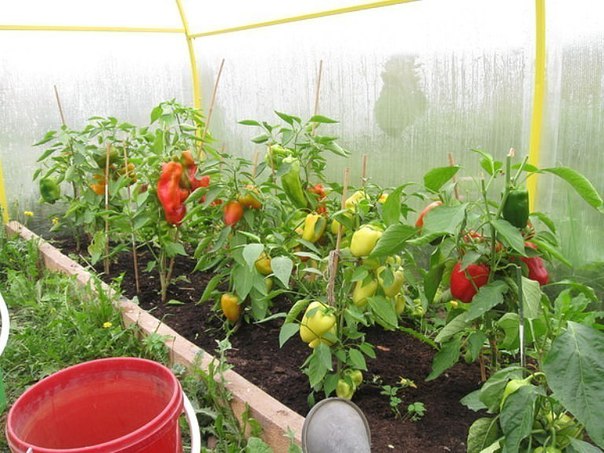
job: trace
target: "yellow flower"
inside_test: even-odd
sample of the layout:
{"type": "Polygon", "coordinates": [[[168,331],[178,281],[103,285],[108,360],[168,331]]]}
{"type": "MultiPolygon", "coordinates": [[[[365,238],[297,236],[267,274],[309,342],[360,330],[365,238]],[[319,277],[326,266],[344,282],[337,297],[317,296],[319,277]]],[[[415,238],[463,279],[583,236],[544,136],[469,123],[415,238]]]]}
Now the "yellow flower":
{"type": "Polygon", "coordinates": [[[34,213],[31,211],[24,211],[24,215],[27,217],[33,217],[34,213]]]}
{"type": "Polygon", "coordinates": [[[59,218],[57,217],[53,217],[52,220],[52,224],[54,225],[58,225],[59,221],[59,218]]]}
{"type": "Polygon", "coordinates": [[[107,329],[112,327],[113,324],[110,322],[104,322],[103,324],[103,328],[107,329]]]}

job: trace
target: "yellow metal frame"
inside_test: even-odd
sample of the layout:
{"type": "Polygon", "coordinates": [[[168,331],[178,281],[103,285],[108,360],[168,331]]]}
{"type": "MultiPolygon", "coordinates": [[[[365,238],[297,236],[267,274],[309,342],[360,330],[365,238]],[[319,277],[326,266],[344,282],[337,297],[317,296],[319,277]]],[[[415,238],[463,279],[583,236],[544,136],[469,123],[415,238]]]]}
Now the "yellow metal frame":
{"type": "MultiPolygon", "coordinates": [[[[157,33],[183,33],[186,38],[191,68],[191,72],[193,96],[193,104],[195,108],[201,108],[202,93],[194,45],[194,40],[200,38],[308,20],[414,2],[419,0],[386,0],[289,17],[196,33],[191,33],[182,0],[175,0],[179,11],[183,28],[143,27],[78,26],[20,25],[0,25],[0,30],[13,31],[112,32],[157,33]]],[[[536,44],[533,104],[530,132],[529,155],[528,162],[534,165],[538,165],[540,161],[541,144],[546,86],[545,0],[535,0],[536,26],[535,40],[536,44]]],[[[8,221],[8,208],[0,159],[0,204],[5,207],[3,217],[4,222],[8,221]]],[[[530,205],[534,206],[537,193],[537,175],[530,177],[527,183],[530,195],[530,205]]]]}
{"type": "MultiPolygon", "coordinates": [[[[535,43],[535,67],[534,82],[533,105],[530,132],[529,156],[528,163],[538,166],[540,161],[542,134],[546,88],[546,25],[545,0],[535,0],[536,30],[535,43]]],[[[532,175],[527,182],[527,187],[529,191],[529,204],[534,210],[538,187],[538,175],[532,175]]]]}
{"type": "Polygon", "coordinates": [[[177,7],[180,15],[187,43],[191,68],[191,73],[193,88],[193,102],[194,108],[199,109],[201,108],[201,88],[194,45],[194,39],[190,33],[188,22],[185,10],[183,7],[181,0],[176,0],[177,7]]]}
{"type": "Polygon", "coordinates": [[[364,4],[312,13],[272,20],[215,30],[210,31],[191,34],[191,38],[197,38],[218,35],[272,26],[320,18],[378,8],[419,1],[420,0],[385,0],[364,4]]]}
{"type": "Polygon", "coordinates": [[[0,206],[2,209],[2,219],[5,224],[9,222],[8,204],[5,190],[5,186],[2,167],[2,159],[0,159],[0,206]]]}
{"type": "Polygon", "coordinates": [[[4,25],[0,24],[0,31],[48,31],[71,32],[123,32],[146,33],[183,33],[185,29],[179,28],[145,27],[122,27],[100,26],[72,26],[58,25],[54,26],[48,25],[4,25]]]}

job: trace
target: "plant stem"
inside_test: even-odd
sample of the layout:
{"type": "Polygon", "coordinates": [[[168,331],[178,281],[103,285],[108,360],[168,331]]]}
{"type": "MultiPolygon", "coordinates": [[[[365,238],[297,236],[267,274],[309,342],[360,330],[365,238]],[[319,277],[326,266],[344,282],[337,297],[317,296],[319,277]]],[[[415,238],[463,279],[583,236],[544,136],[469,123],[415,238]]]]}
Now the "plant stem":
{"type": "MultiPolygon", "coordinates": [[[[165,300],[167,296],[167,288],[171,280],[173,270],[175,261],[175,256],[171,256],[166,277],[166,281],[164,294],[162,296],[162,302],[165,302],[165,300]]],[[[179,229],[177,228],[173,239],[175,243],[176,242],[178,241],[179,233],[179,229]]]]}

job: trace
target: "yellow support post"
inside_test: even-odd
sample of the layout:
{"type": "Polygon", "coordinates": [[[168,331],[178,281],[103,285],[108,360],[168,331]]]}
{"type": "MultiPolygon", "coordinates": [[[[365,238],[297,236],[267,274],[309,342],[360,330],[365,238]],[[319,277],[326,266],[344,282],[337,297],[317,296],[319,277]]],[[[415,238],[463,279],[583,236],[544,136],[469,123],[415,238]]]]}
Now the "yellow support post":
{"type": "Polygon", "coordinates": [[[2,162],[0,158],[0,207],[2,211],[2,219],[4,224],[7,224],[9,220],[7,197],[6,196],[4,179],[3,177],[2,162]]]}
{"type": "Polygon", "coordinates": [[[188,48],[193,88],[193,104],[194,108],[199,109],[201,108],[201,89],[196,57],[195,52],[193,38],[190,33],[185,11],[181,0],[176,0],[177,5],[183,26],[188,48]]]}
{"type": "MultiPolygon", "coordinates": [[[[546,36],[545,23],[546,19],[545,8],[545,0],[535,0],[536,26],[535,47],[536,45],[533,103],[532,115],[530,133],[529,156],[528,163],[533,165],[538,166],[540,162],[541,145],[546,87],[546,36]]],[[[531,209],[534,209],[537,193],[537,175],[532,175],[527,181],[527,187],[529,191],[529,202],[531,209]]]]}
{"type": "Polygon", "coordinates": [[[193,39],[198,38],[235,32],[295,22],[326,17],[336,15],[395,5],[400,4],[413,2],[419,0],[384,0],[375,2],[330,10],[313,13],[261,22],[232,27],[204,32],[196,33],[188,35],[193,39]]]}

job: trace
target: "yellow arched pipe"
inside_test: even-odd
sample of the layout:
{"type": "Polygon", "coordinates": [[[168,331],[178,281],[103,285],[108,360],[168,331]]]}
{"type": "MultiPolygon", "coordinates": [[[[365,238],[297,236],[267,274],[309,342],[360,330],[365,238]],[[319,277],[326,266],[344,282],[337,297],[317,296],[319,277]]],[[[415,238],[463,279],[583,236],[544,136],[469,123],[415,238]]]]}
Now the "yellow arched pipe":
{"type": "Polygon", "coordinates": [[[413,2],[419,0],[383,0],[379,1],[329,10],[289,17],[232,27],[204,32],[190,34],[192,39],[223,34],[272,26],[301,21],[326,17],[336,15],[384,7],[413,2]]]}
{"type": "MultiPolygon", "coordinates": [[[[544,109],[546,86],[546,36],[545,23],[546,19],[545,6],[545,0],[535,0],[536,27],[535,44],[535,66],[534,83],[533,104],[530,133],[529,156],[528,163],[538,166],[540,162],[544,109]]],[[[538,191],[538,175],[533,175],[527,181],[527,187],[529,191],[529,202],[532,210],[534,209],[538,191]]]]}
{"type": "Polygon", "coordinates": [[[7,199],[5,189],[5,185],[3,175],[2,162],[0,158],[0,207],[2,211],[2,219],[4,224],[7,224],[9,220],[8,207],[7,199]]]}
{"type": "Polygon", "coordinates": [[[83,26],[77,25],[73,26],[61,25],[14,25],[0,24],[0,30],[7,31],[47,31],[70,32],[122,32],[145,33],[183,33],[184,29],[178,28],[148,27],[128,27],[106,26],[83,26]]]}
{"type": "Polygon", "coordinates": [[[194,46],[193,38],[190,33],[188,22],[181,0],[176,0],[177,5],[183,26],[188,48],[193,88],[193,104],[194,108],[199,109],[201,108],[201,89],[196,57],[194,46]]]}

